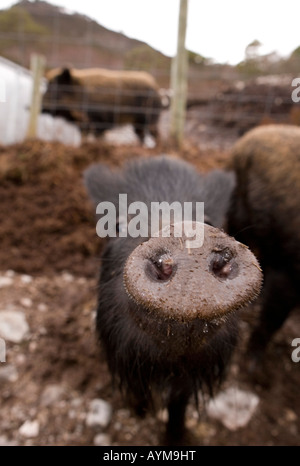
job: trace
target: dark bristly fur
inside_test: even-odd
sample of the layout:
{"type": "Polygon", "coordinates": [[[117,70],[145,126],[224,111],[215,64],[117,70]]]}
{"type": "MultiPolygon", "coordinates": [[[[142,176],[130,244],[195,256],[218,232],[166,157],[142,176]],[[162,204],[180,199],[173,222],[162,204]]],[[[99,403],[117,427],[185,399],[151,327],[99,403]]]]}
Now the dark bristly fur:
{"type": "MultiPolygon", "coordinates": [[[[156,406],[157,398],[162,405],[168,407],[169,419],[167,430],[169,437],[173,440],[181,437],[184,427],[184,416],[187,403],[192,394],[196,397],[199,389],[212,395],[214,388],[220,383],[236,342],[237,333],[236,317],[234,312],[225,317],[222,325],[212,328],[208,339],[203,337],[203,323],[196,321],[177,324],[186,329],[187,351],[183,354],[173,354],[165,344],[160,345],[158,341],[140,327],[132,317],[132,308],[138,305],[128,298],[123,283],[123,269],[128,256],[145,239],[109,238],[102,258],[97,317],[97,329],[105,351],[110,370],[140,415],[148,409],[156,406]],[[200,347],[198,340],[202,342],[200,347]]],[[[85,173],[85,183],[92,198],[96,204],[101,201],[111,201],[118,205],[118,193],[128,193],[128,203],[139,200],[149,205],[150,201],[205,201],[205,215],[213,226],[222,227],[234,184],[233,174],[218,171],[202,176],[195,172],[193,167],[183,162],[165,157],[156,157],[149,160],[142,160],[131,163],[121,172],[112,172],[103,165],[92,166],[85,173]]],[[[145,310],[139,307],[138,311],[142,314],[145,310]]],[[[172,322],[174,326],[176,334],[176,323],[172,322]]]]}

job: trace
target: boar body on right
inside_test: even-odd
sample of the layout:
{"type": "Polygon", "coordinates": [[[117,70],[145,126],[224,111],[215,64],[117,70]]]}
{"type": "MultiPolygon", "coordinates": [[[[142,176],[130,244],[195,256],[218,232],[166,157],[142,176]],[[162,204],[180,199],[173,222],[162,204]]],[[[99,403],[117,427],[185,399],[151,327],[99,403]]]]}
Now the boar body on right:
{"type": "Polygon", "coordinates": [[[231,167],[236,173],[237,184],[233,194],[231,206],[229,213],[229,233],[248,246],[257,253],[264,273],[263,303],[259,322],[252,335],[249,344],[250,353],[256,362],[261,360],[267,345],[277,330],[279,330],[292,310],[299,304],[300,292],[299,286],[300,280],[300,128],[287,125],[271,125],[254,129],[248,133],[236,143],[233,149],[231,167]]]}

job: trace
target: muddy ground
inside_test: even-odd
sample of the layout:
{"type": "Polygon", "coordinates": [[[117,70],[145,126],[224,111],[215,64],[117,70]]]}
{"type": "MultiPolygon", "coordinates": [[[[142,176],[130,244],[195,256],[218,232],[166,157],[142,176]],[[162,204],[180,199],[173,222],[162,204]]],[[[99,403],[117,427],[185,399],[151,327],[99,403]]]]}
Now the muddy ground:
{"type": "MultiPolygon", "coordinates": [[[[96,236],[93,211],[82,184],[82,171],[90,164],[101,160],[115,167],[135,156],[153,157],[161,153],[169,153],[194,163],[196,170],[205,171],[225,165],[229,157],[227,148],[236,136],[231,134],[229,140],[221,139],[218,145],[213,137],[209,145],[206,140],[196,143],[186,142],[180,154],[163,142],[151,150],[138,145],[128,146],[115,146],[102,142],[86,144],[76,149],[53,143],[30,142],[0,149],[0,239],[0,310],[20,311],[25,317],[30,329],[19,343],[7,342],[6,363],[0,363],[0,444],[34,445],[160,445],[165,421],[165,412],[141,419],[134,416],[113,386],[102,354],[95,337],[94,325],[97,290],[97,276],[100,264],[99,256],[104,243],[96,236]],[[107,427],[89,425],[90,402],[95,399],[105,400],[113,409],[107,427]]],[[[259,301],[241,313],[239,345],[236,349],[230,371],[223,388],[236,387],[255,393],[259,398],[259,404],[251,420],[245,427],[232,431],[206,414],[205,409],[201,407],[199,419],[192,401],[188,411],[189,442],[195,445],[299,445],[300,427],[300,365],[291,360],[292,340],[300,337],[300,315],[295,310],[268,349],[264,376],[256,383],[249,379],[246,367],[245,345],[259,312],[259,301]]]]}

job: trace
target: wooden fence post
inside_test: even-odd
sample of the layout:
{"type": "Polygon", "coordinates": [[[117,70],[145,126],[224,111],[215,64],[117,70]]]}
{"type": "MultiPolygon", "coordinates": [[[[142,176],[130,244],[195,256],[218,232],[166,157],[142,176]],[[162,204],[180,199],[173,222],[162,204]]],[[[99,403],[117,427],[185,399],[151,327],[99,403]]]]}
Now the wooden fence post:
{"type": "Polygon", "coordinates": [[[173,93],[171,103],[171,112],[170,135],[173,143],[179,148],[182,144],[184,132],[184,127],[186,110],[187,88],[187,73],[188,67],[187,52],[185,46],[187,20],[188,0],[180,0],[179,22],[178,29],[177,50],[177,54],[173,59],[171,73],[171,88],[173,93]]]}
{"type": "Polygon", "coordinates": [[[38,117],[40,113],[41,109],[41,102],[42,98],[41,93],[41,80],[43,76],[46,62],[45,57],[41,55],[33,54],[31,57],[31,70],[33,78],[33,85],[31,102],[30,111],[29,122],[26,137],[28,139],[36,137],[37,133],[37,129],[38,117]]]}

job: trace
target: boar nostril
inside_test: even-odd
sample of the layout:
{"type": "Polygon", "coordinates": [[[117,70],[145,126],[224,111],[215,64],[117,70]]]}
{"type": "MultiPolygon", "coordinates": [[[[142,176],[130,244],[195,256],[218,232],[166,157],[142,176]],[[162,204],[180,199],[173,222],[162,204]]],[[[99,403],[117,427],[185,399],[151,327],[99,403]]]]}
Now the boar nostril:
{"type": "Polygon", "coordinates": [[[232,251],[228,247],[224,248],[217,247],[213,249],[209,259],[210,263],[210,271],[217,277],[221,279],[231,279],[235,278],[238,274],[238,264],[234,259],[234,255],[232,251]]]}
{"type": "Polygon", "coordinates": [[[159,257],[154,259],[152,258],[147,261],[146,270],[147,275],[152,279],[159,281],[168,281],[173,275],[175,271],[176,267],[174,260],[169,255],[163,255],[159,257]]]}

